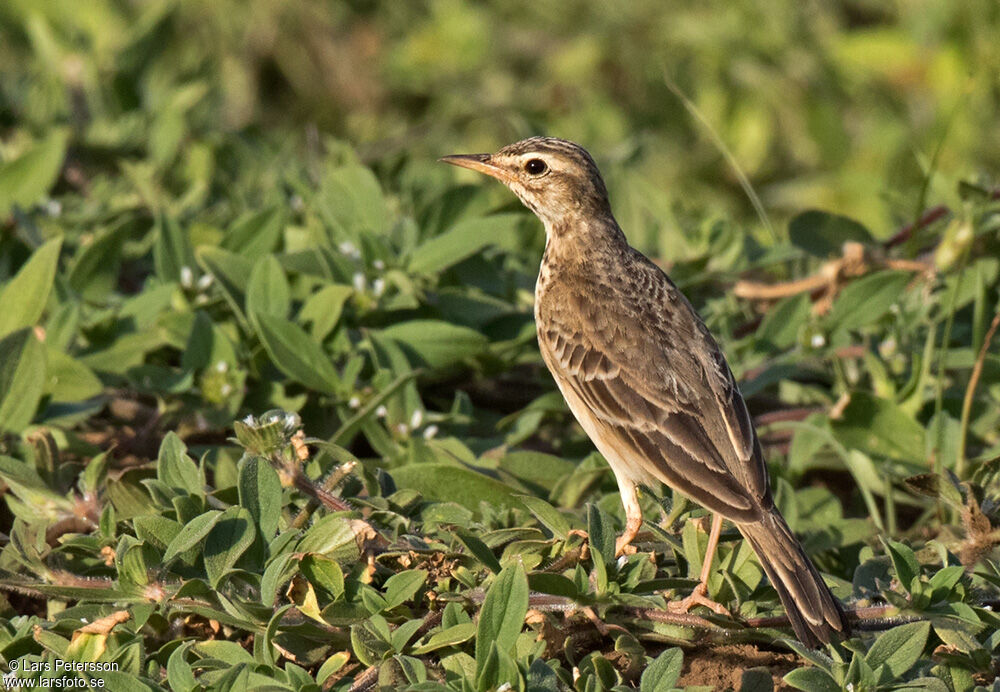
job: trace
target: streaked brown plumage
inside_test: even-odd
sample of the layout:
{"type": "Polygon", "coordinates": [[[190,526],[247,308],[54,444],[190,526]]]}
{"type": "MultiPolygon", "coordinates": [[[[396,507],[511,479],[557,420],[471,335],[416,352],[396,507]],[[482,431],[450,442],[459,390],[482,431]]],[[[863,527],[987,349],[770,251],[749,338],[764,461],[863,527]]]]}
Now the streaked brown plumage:
{"type": "Polygon", "coordinates": [[[575,417],[610,464],[618,482],[628,522],[618,547],[620,552],[633,540],[642,521],[636,486],[663,482],[736,524],[755,551],[779,595],[798,638],[811,647],[849,632],[845,615],[773,503],[767,471],[753,423],[722,352],[695,310],[662,270],[628,244],[612,214],[605,186],[593,158],[581,147],[562,139],[535,137],[507,146],[495,154],[445,156],[445,162],[483,172],[502,181],[542,220],[548,237],[536,288],[535,316],[541,354],[575,417]]]}

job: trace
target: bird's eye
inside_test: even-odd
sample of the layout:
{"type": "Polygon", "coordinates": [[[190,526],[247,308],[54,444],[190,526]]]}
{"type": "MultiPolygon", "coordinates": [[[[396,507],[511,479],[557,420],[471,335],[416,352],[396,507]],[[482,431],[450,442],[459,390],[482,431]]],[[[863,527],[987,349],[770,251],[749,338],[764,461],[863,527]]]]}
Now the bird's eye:
{"type": "Polygon", "coordinates": [[[524,166],[526,172],[532,175],[540,175],[546,172],[548,168],[546,163],[541,159],[535,158],[527,161],[524,166]]]}

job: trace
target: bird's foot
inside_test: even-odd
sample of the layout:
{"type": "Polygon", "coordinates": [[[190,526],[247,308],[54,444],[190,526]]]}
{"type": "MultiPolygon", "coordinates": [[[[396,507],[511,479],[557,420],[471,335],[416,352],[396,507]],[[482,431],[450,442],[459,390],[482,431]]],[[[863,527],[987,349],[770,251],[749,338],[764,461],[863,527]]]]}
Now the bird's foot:
{"type": "Polygon", "coordinates": [[[625,555],[631,555],[637,553],[637,548],[633,545],[631,543],[632,538],[623,535],[616,538],[615,558],[625,555]]]}
{"type": "Polygon", "coordinates": [[[697,605],[705,606],[717,614],[729,617],[732,617],[731,613],[722,605],[714,601],[707,597],[707,584],[701,581],[694,589],[690,595],[679,601],[672,601],[667,603],[667,609],[669,612],[685,614],[689,612],[689,610],[697,605]]]}

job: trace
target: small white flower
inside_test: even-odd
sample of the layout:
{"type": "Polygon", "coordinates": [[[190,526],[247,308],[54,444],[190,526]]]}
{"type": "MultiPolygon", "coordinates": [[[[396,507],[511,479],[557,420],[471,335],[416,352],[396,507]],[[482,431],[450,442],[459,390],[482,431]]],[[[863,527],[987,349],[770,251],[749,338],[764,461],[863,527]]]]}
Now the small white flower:
{"type": "Polygon", "coordinates": [[[373,267],[378,271],[383,271],[386,266],[383,260],[379,259],[375,259],[373,263],[373,267]]]}
{"type": "Polygon", "coordinates": [[[429,440],[435,437],[439,430],[437,425],[430,425],[423,431],[423,435],[424,439],[429,440]]]}
{"type": "Polygon", "coordinates": [[[409,427],[413,429],[419,428],[423,420],[423,412],[419,409],[415,409],[411,415],[409,427]]]}
{"type": "Polygon", "coordinates": [[[193,270],[187,266],[182,266],[180,269],[180,281],[182,286],[186,288],[192,287],[194,280],[193,270]]]}
{"type": "Polygon", "coordinates": [[[405,423],[400,423],[395,426],[395,430],[399,435],[404,436],[408,434],[409,430],[405,423]]]}
{"type": "Polygon", "coordinates": [[[852,692],[854,691],[854,687],[853,683],[849,682],[848,682],[845,687],[846,691],[848,692],[852,692]]]}
{"type": "Polygon", "coordinates": [[[373,294],[375,297],[379,297],[383,295],[385,291],[386,285],[385,279],[380,278],[376,278],[373,283],[373,294]]]}
{"type": "Polygon", "coordinates": [[[57,217],[61,216],[62,210],[62,204],[57,200],[51,199],[46,202],[45,206],[45,210],[48,215],[52,217],[57,217]]]}
{"type": "Polygon", "coordinates": [[[290,432],[301,426],[301,420],[297,413],[291,412],[286,412],[284,418],[283,424],[286,431],[290,432]]]}
{"type": "Polygon", "coordinates": [[[360,292],[364,292],[367,286],[366,279],[363,273],[357,271],[352,278],[352,283],[355,291],[360,292]]]}
{"type": "Polygon", "coordinates": [[[215,370],[219,373],[224,373],[228,371],[229,367],[228,363],[220,360],[215,365],[215,370]]]}
{"type": "Polygon", "coordinates": [[[208,289],[212,284],[214,280],[214,276],[211,274],[204,274],[198,279],[197,286],[199,290],[203,291],[208,289]]]}
{"type": "Polygon", "coordinates": [[[505,682],[497,688],[497,692],[510,692],[508,691],[512,689],[512,686],[510,682],[505,682]]]}
{"type": "Polygon", "coordinates": [[[826,345],[826,340],[824,335],[817,333],[812,336],[811,341],[811,346],[816,349],[821,348],[826,345]]]}
{"type": "Polygon", "coordinates": [[[224,383],[220,390],[222,396],[227,397],[231,395],[233,391],[233,386],[228,383],[224,383]]]}
{"type": "Polygon", "coordinates": [[[248,426],[255,426],[256,424],[255,418],[252,414],[248,414],[248,415],[244,420],[243,418],[243,423],[248,426]]]}
{"type": "Polygon", "coordinates": [[[348,241],[344,241],[338,244],[338,248],[341,253],[353,259],[359,259],[361,255],[357,247],[352,243],[348,241]]]}
{"type": "Polygon", "coordinates": [[[360,408],[361,404],[360,397],[354,396],[349,399],[348,405],[350,409],[356,409],[360,408]]]}
{"type": "Polygon", "coordinates": [[[297,213],[300,213],[305,207],[303,198],[297,194],[292,194],[289,200],[289,204],[292,210],[297,213]]]}
{"type": "Polygon", "coordinates": [[[375,416],[380,419],[386,418],[388,412],[386,406],[381,405],[376,408],[375,412],[375,416]]]}

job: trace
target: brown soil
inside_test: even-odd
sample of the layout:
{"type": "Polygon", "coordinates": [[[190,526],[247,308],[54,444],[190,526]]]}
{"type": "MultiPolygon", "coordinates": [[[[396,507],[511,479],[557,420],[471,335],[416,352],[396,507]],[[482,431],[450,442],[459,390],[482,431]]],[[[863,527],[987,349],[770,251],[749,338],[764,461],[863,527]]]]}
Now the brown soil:
{"type": "Polygon", "coordinates": [[[713,686],[716,691],[739,690],[744,670],[761,667],[770,671],[775,690],[791,689],[782,682],[782,676],[802,664],[794,654],[761,650],[750,644],[737,644],[684,651],[684,665],[682,674],[678,682],[678,686],[713,686]]]}

